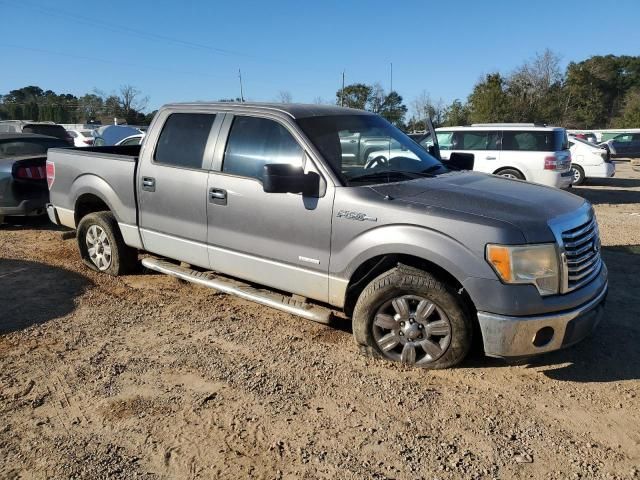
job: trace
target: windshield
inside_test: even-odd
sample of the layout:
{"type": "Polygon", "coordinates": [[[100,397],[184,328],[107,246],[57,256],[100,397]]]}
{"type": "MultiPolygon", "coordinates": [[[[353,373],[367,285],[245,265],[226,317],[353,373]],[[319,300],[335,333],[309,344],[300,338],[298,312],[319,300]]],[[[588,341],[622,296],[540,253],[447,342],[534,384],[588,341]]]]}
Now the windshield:
{"type": "Polygon", "coordinates": [[[43,139],[33,139],[15,140],[0,142],[0,158],[5,158],[34,155],[44,155],[49,148],[69,147],[66,142],[53,138],[49,139],[45,138],[43,139]]]}
{"type": "Polygon", "coordinates": [[[297,122],[334,171],[346,185],[361,185],[367,183],[388,183],[444,173],[448,171],[440,162],[398,129],[377,115],[356,115],[321,116],[298,119],[297,122]]]}

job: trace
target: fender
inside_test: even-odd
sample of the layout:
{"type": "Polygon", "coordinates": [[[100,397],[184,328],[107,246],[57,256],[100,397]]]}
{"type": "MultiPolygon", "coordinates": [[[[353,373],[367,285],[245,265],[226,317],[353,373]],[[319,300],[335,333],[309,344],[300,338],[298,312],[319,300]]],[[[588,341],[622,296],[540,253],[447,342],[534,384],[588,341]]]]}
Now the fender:
{"type": "Polygon", "coordinates": [[[131,204],[127,205],[122,201],[120,197],[108,182],[101,177],[94,174],[87,173],[77,177],[73,183],[69,192],[69,198],[73,198],[73,205],[75,210],[79,197],[85,194],[91,194],[101,199],[109,208],[118,222],[127,224],[136,225],[136,208],[135,199],[131,198],[131,204]]]}
{"type": "Polygon", "coordinates": [[[366,261],[374,257],[387,254],[405,254],[420,258],[437,265],[452,275],[461,284],[470,277],[477,278],[496,279],[495,274],[484,259],[484,252],[475,252],[457,240],[438,231],[415,225],[396,224],[382,226],[367,230],[353,239],[340,251],[332,253],[330,265],[330,276],[329,295],[331,304],[343,305],[349,280],[357,268],[366,261]]]}

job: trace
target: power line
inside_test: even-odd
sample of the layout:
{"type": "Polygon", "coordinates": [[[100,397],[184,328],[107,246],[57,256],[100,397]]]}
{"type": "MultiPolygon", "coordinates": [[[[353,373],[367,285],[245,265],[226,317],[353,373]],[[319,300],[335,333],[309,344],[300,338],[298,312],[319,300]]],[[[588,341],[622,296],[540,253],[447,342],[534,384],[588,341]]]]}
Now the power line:
{"type": "Polygon", "coordinates": [[[13,7],[29,8],[34,10],[38,10],[47,14],[62,17],[67,17],[83,23],[126,33],[148,39],[161,40],[181,45],[187,47],[212,51],[221,55],[254,56],[244,53],[220,48],[159,34],[99,20],[94,18],[63,11],[34,4],[26,0],[22,0],[20,3],[1,0],[0,3],[13,7]]]}

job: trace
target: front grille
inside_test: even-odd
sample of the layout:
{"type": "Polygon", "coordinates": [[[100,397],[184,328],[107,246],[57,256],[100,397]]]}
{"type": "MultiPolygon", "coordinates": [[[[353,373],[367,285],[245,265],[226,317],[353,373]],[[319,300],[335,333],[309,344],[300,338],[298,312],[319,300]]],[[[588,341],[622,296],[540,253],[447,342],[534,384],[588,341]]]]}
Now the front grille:
{"type": "Polygon", "coordinates": [[[574,290],[590,282],[600,271],[602,264],[600,252],[600,243],[598,227],[595,217],[591,216],[590,220],[585,223],[574,228],[566,230],[561,233],[563,246],[566,258],[566,278],[564,283],[566,292],[574,290]]]}

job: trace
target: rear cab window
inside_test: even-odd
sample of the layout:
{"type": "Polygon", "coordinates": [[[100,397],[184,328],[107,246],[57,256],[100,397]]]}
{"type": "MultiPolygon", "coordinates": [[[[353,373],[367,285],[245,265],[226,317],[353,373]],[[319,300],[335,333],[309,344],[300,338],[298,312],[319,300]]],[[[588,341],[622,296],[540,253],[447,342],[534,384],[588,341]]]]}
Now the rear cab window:
{"type": "Polygon", "coordinates": [[[211,129],[215,118],[215,114],[187,113],[174,113],[167,117],[159,137],[154,154],[154,163],[183,168],[198,169],[203,168],[203,157],[211,129]]]}

